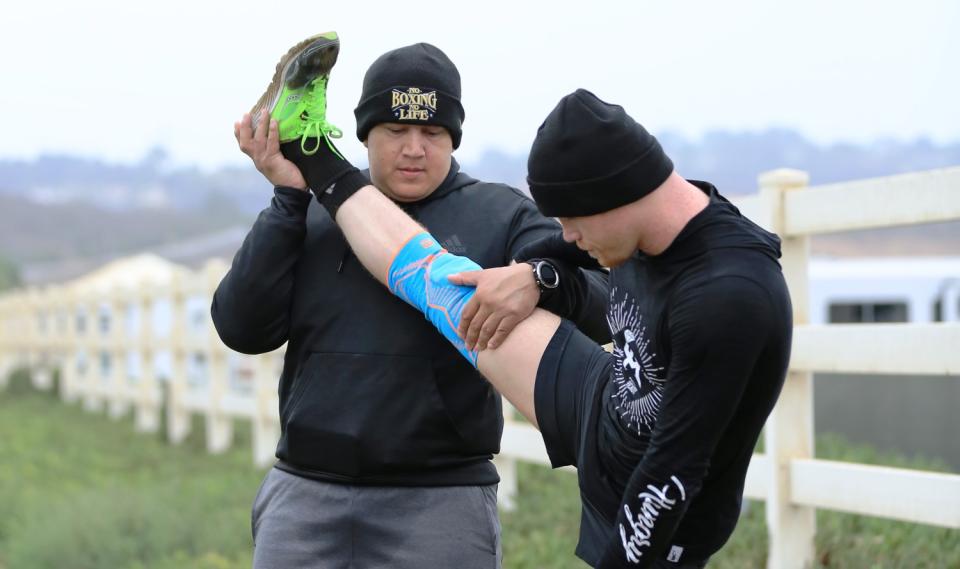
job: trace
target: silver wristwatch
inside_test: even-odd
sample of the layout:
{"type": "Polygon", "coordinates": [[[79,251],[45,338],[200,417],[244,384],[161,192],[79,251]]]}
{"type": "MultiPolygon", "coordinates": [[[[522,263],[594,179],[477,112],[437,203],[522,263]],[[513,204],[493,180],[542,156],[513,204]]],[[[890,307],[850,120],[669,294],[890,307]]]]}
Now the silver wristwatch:
{"type": "Polygon", "coordinates": [[[534,259],[527,262],[532,268],[534,278],[541,294],[548,290],[556,289],[559,285],[559,274],[553,264],[548,261],[540,259],[534,259]]]}

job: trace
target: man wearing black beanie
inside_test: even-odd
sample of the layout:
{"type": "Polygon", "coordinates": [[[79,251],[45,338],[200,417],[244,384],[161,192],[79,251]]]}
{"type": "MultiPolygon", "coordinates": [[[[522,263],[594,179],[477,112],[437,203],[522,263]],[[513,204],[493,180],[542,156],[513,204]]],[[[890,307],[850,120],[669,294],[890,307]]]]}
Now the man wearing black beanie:
{"type": "Polygon", "coordinates": [[[709,183],[681,179],[656,139],[622,109],[582,89],[564,97],[540,127],[528,158],[528,184],[541,212],[561,219],[564,243],[555,238],[531,246],[523,254],[553,254],[572,243],[610,269],[611,289],[607,317],[614,343],[613,355],[604,354],[568,324],[562,324],[541,357],[535,382],[536,415],[554,466],[577,465],[584,501],[578,556],[598,567],[701,567],[728,539],[737,523],[746,473],[752,451],[786,377],[792,331],[792,308],[779,263],[780,239],[746,219],[709,183]]]}
{"type": "MultiPolygon", "coordinates": [[[[496,507],[497,473],[490,459],[498,451],[503,419],[498,394],[418,312],[391,295],[363,267],[334,221],[339,206],[365,185],[431,229],[449,251],[469,256],[485,267],[508,266],[522,248],[558,231],[558,223],[541,215],[533,202],[509,186],[480,182],[461,172],[451,153],[460,145],[464,117],[459,72],[440,49],[422,42],[385,53],[368,68],[356,110],[357,136],[367,146],[370,171],[360,172],[341,157],[329,140],[340,133],[325,120],[327,74],[306,84],[284,84],[283,96],[265,97],[272,120],[260,120],[254,130],[249,114],[235,128],[240,147],[275,186],[272,204],[259,217],[215,294],[212,311],[218,332],[228,346],[248,354],[272,350],[287,342],[279,389],[281,430],[276,467],[268,472],[253,507],[254,568],[358,567],[491,569],[500,565],[500,533],[496,507]],[[277,114],[284,114],[284,128],[277,128],[277,114]],[[307,186],[324,199],[314,200],[307,186]]],[[[504,334],[539,305],[573,319],[598,341],[609,341],[602,310],[608,290],[604,271],[581,269],[558,259],[537,261],[539,269],[551,262],[554,289],[539,291],[534,270],[528,263],[496,270],[493,282],[510,304],[484,319],[504,334]]],[[[296,68],[300,75],[332,65],[335,34],[321,34],[318,44],[308,40],[293,49],[279,68],[296,68]]]]}

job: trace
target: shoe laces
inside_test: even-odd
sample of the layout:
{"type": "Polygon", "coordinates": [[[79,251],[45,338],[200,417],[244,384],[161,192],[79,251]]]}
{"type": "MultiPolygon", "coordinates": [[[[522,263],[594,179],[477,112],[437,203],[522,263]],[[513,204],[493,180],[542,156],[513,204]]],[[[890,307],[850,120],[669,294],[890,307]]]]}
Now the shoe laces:
{"type": "Polygon", "coordinates": [[[323,76],[314,80],[307,89],[302,100],[303,110],[301,114],[302,124],[301,149],[305,155],[313,155],[320,149],[321,139],[325,141],[330,150],[343,160],[343,157],[330,140],[334,138],[338,139],[342,137],[342,131],[326,120],[326,88],[328,77],[323,76]],[[307,140],[316,137],[316,144],[311,147],[307,147],[307,140]]]}

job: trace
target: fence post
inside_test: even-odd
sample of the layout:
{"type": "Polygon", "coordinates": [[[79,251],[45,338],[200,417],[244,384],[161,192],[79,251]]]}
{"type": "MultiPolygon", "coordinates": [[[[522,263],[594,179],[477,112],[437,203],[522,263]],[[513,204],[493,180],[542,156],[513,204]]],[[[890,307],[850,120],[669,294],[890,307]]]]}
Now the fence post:
{"type": "MultiPolygon", "coordinates": [[[[516,498],[518,490],[518,484],[517,459],[500,454],[494,457],[494,463],[500,476],[500,483],[498,489],[498,502],[501,509],[505,511],[512,511],[516,509],[516,498]]],[[[505,428],[515,420],[515,409],[505,398],[501,397],[505,428]]]]}
{"type": "MultiPolygon", "coordinates": [[[[215,454],[222,453],[228,450],[233,440],[233,418],[224,411],[224,400],[228,393],[228,380],[227,355],[221,347],[208,310],[204,319],[203,343],[208,364],[209,405],[206,416],[206,439],[208,452],[215,454]]],[[[220,264],[215,262],[207,262],[202,270],[202,293],[208,306],[223,274],[220,264]]]]}
{"type": "Polygon", "coordinates": [[[60,369],[60,398],[65,403],[72,403],[78,398],[77,391],[79,359],[76,316],[78,312],[75,290],[73,285],[69,284],[62,288],[63,297],[62,310],[64,322],[63,337],[63,356],[60,369]]]}
{"type": "Polygon", "coordinates": [[[36,365],[31,374],[32,383],[34,388],[41,391],[49,391],[53,386],[53,375],[52,370],[55,358],[55,333],[54,329],[55,319],[53,310],[54,298],[49,288],[43,289],[37,288],[35,292],[36,344],[34,348],[36,352],[34,361],[36,365]]]}
{"type": "Polygon", "coordinates": [[[80,362],[78,374],[78,392],[81,398],[83,409],[89,412],[101,412],[103,408],[103,402],[100,396],[101,369],[99,363],[99,349],[96,341],[97,305],[95,297],[89,290],[82,290],[78,295],[78,312],[77,327],[78,349],[82,352],[83,358],[79,358],[80,362]]]}
{"type": "Polygon", "coordinates": [[[274,461],[277,446],[280,436],[279,405],[278,401],[277,384],[279,375],[277,368],[277,352],[272,352],[255,356],[254,381],[254,401],[252,423],[252,431],[254,462],[257,467],[266,467],[274,461]]]}
{"type": "Polygon", "coordinates": [[[207,348],[209,380],[209,404],[205,418],[206,434],[206,444],[208,452],[212,454],[218,454],[229,450],[233,437],[233,419],[223,411],[223,402],[226,392],[227,369],[224,354],[219,350],[207,348]]]}
{"type": "Polygon", "coordinates": [[[20,366],[29,377],[31,385],[36,388],[36,373],[40,366],[42,349],[39,345],[39,320],[38,316],[41,304],[39,298],[39,291],[34,287],[23,289],[24,301],[23,324],[19,332],[19,338],[21,345],[20,366]]]}
{"type": "Polygon", "coordinates": [[[4,390],[7,386],[11,369],[9,362],[11,357],[13,332],[12,318],[13,314],[12,309],[12,294],[8,293],[0,298],[0,390],[4,390]]]}
{"type": "Polygon", "coordinates": [[[169,290],[170,294],[172,323],[168,345],[169,345],[172,363],[171,375],[168,379],[167,388],[166,412],[167,422],[167,436],[171,444],[179,444],[189,435],[191,426],[190,414],[185,401],[187,366],[187,354],[185,336],[185,313],[184,276],[180,270],[176,270],[172,276],[169,290]]]}
{"type": "Polygon", "coordinates": [[[59,378],[55,388],[60,392],[56,394],[62,397],[63,372],[67,355],[66,348],[67,333],[65,311],[65,298],[66,292],[63,286],[54,283],[46,288],[49,310],[49,326],[51,353],[50,361],[51,389],[55,386],[52,383],[55,375],[59,378]]]}
{"type": "Polygon", "coordinates": [[[29,374],[30,358],[29,356],[31,331],[33,327],[30,295],[31,291],[23,288],[17,296],[15,306],[16,321],[14,341],[15,349],[12,354],[12,358],[10,361],[12,369],[25,369],[29,374]]]}
{"type": "Polygon", "coordinates": [[[161,387],[157,376],[154,347],[155,337],[152,313],[157,289],[146,279],[141,279],[136,288],[136,293],[132,301],[137,304],[133,312],[138,315],[138,329],[134,335],[134,347],[139,353],[140,373],[137,379],[135,402],[135,423],[137,431],[152,433],[160,430],[161,420],[161,387]]]}
{"type": "Polygon", "coordinates": [[[120,419],[126,414],[130,407],[130,402],[125,376],[127,347],[124,326],[123,311],[125,292],[121,287],[115,285],[109,289],[107,303],[109,312],[107,342],[105,349],[111,361],[110,375],[108,383],[110,392],[108,394],[108,416],[113,419],[120,419]]]}
{"type": "MultiPolygon", "coordinates": [[[[789,371],[778,402],[765,425],[765,451],[771,465],[769,492],[766,503],[766,514],[769,537],[768,569],[803,569],[812,567],[815,553],[814,540],[816,528],[814,508],[792,504],[790,463],[793,459],[812,458],[814,449],[813,402],[813,379],[810,373],[789,371]]],[[[804,171],[781,169],[763,173],[758,177],[761,199],[765,202],[770,218],[759,221],[782,237],[782,267],[792,298],[794,326],[808,323],[808,287],[809,237],[805,235],[794,236],[786,235],[785,216],[785,197],[788,192],[799,191],[808,185],[809,177],[804,171]]]]}

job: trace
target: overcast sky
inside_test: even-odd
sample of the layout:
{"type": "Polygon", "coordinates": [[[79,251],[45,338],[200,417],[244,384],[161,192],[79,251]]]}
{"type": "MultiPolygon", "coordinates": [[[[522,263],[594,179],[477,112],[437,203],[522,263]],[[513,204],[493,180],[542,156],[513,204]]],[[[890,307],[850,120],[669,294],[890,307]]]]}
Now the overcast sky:
{"type": "Polygon", "coordinates": [[[366,67],[383,51],[419,41],[434,43],[448,54],[461,70],[466,118],[460,156],[468,160],[493,147],[509,153],[525,153],[541,121],[563,95],[582,86],[619,105],[655,133],[669,130],[695,139],[709,130],[760,130],[772,127],[791,127],[817,142],[869,142],[883,137],[907,140],[922,136],[941,142],[960,140],[960,3],[956,0],[913,0],[906,2],[823,0],[643,1],[566,1],[398,2],[364,1],[265,2],[168,0],[145,7],[134,1],[13,2],[3,10],[4,31],[0,36],[0,96],[8,129],[0,139],[0,158],[28,158],[44,152],[64,152],[127,162],[137,161],[157,144],[167,148],[176,164],[196,164],[207,168],[244,162],[231,133],[233,122],[257,100],[269,81],[278,58],[293,44],[314,33],[335,29],[341,36],[341,55],[331,77],[330,118],[346,132],[341,147],[351,157],[363,156],[352,115],[366,67]]]}

